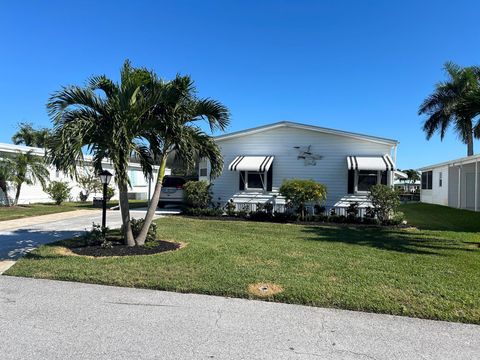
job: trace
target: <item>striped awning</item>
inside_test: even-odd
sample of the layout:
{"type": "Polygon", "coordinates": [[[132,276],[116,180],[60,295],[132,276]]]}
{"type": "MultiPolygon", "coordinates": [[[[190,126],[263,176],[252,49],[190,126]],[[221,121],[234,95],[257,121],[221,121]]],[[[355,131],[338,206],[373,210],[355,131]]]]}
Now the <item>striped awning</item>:
{"type": "Polygon", "coordinates": [[[231,162],[229,166],[229,170],[234,171],[251,171],[264,172],[269,170],[274,160],[274,156],[264,155],[266,156],[238,156],[231,162]]]}
{"type": "Polygon", "coordinates": [[[393,161],[389,155],[384,155],[382,156],[371,157],[357,156],[347,156],[347,165],[349,170],[370,170],[391,171],[396,171],[395,165],[393,161]]]}

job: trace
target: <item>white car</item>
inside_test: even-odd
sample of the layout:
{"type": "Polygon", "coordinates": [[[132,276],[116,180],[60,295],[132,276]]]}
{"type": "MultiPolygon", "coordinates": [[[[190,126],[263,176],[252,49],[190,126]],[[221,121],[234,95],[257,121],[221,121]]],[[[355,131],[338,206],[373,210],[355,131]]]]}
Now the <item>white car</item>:
{"type": "Polygon", "coordinates": [[[179,176],[164,176],[159,202],[158,205],[161,208],[168,204],[183,205],[184,199],[183,185],[188,181],[185,177],[179,176]]]}

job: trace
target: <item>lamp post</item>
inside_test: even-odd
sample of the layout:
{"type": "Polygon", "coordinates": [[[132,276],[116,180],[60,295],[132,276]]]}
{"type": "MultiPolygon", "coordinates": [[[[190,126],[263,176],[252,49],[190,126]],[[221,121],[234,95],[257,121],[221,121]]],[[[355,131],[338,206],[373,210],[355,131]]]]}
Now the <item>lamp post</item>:
{"type": "Polygon", "coordinates": [[[103,170],[103,171],[99,173],[100,180],[103,185],[103,200],[102,227],[103,229],[106,228],[106,218],[107,198],[107,188],[110,181],[112,177],[112,175],[109,171],[105,170],[103,170]]]}

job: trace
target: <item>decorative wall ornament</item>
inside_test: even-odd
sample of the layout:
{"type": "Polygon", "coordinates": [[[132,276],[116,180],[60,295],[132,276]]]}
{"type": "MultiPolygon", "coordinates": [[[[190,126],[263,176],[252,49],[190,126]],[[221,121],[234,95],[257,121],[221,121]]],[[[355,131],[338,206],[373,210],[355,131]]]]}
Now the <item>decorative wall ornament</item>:
{"type": "Polygon", "coordinates": [[[304,160],[304,165],[307,166],[312,166],[316,165],[316,161],[321,159],[324,157],[322,156],[317,154],[313,154],[311,151],[311,145],[307,145],[309,146],[294,146],[294,148],[298,150],[299,154],[298,153],[297,159],[302,160],[304,160]]]}

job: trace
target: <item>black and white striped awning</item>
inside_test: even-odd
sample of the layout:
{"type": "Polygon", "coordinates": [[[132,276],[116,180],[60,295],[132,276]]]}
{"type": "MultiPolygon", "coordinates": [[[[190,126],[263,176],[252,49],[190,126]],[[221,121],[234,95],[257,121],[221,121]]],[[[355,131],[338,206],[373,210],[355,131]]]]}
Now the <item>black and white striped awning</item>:
{"type": "Polygon", "coordinates": [[[234,171],[251,171],[264,172],[269,170],[274,160],[274,156],[238,156],[229,164],[229,170],[234,171]]]}
{"type": "Polygon", "coordinates": [[[347,156],[347,165],[349,170],[370,170],[391,171],[396,171],[395,165],[393,161],[389,155],[384,155],[382,156],[371,157],[359,156],[347,156]]]}

